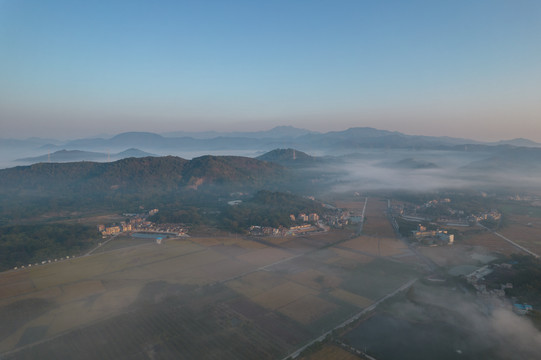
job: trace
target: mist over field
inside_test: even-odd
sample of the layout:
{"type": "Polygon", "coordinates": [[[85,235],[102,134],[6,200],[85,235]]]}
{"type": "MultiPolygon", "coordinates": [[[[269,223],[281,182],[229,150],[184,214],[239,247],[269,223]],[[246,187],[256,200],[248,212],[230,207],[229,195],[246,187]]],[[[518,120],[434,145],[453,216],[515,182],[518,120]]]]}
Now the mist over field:
{"type": "Polygon", "coordinates": [[[392,359],[398,357],[425,360],[433,359],[436,353],[439,359],[534,359],[541,350],[541,332],[532,325],[531,321],[517,316],[509,309],[483,303],[457,289],[453,291],[421,286],[414,286],[406,298],[393,302],[381,313],[367,320],[366,324],[348,334],[346,338],[357,348],[365,349],[378,358],[392,359]]]}
{"type": "Polygon", "coordinates": [[[0,341],[0,360],[231,360],[413,359],[420,360],[536,359],[541,357],[541,56],[541,0],[406,1],[402,0],[140,1],[0,0],[0,341]]]}

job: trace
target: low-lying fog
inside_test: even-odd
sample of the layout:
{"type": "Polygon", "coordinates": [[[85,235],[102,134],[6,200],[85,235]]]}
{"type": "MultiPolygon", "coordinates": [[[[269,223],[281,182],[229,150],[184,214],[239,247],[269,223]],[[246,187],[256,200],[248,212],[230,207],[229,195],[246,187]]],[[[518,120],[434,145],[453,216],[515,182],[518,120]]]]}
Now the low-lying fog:
{"type": "Polygon", "coordinates": [[[386,150],[371,150],[342,157],[341,161],[331,162],[319,168],[319,170],[334,173],[340,177],[340,181],[334,185],[332,190],[339,192],[347,191],[386,190],[434,191],[442,189],[467,189],[520,188],[539,188],[539,173],[534,171],[527,174],[498,167],[479,169],[468,165],[491,157],[490,153],[482,152],[436,151],[386,150]]]}

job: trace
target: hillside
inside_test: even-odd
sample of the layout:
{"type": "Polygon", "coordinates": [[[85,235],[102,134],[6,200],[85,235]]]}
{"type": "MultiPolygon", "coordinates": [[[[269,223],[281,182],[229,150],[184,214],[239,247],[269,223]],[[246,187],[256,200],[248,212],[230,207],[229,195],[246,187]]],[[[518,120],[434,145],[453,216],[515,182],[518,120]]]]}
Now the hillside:
{"type": "Polygon", "coordinates": [[[221,216],[222,225],[230,231],[241,232],[245,232],[251,225],[277,227],[282,226],[289,227],[296,223],[290,218],[290,214],[298,215],[300,213],[317,213],[321,215],[326,211],[320,202],[288,193],[265,191],[259,191],[251,198],[236,206],[227,206],[221,216]]]}
{"type": "Polygon", "coordinates": [[[34,157],[28,157],[14,160],[16,161],[28,163],[49,162],[66,162],[89,161],[101,161],[118,160],[130,157],[142,157],[155,156],[154,154],[148,153],[135,148],[131,148],[115,154],[110,154],[99,152],[93,152],[77,150],[59,150],[55,152],[34,157]]]}
{"type": "Polygon", "coordinates": [[[311,156],[301,151],[291,148],[286,149],[276,149],[257,157],[258,160],[277,163],[286,166],[308,164],[312,164],[318,162],[319,159],[311,156]]]}
{"type": "Polygon", "coordinates": [[[184,184],[192,188],[207,184],[219,185],[235,183],[247,186],[255,186],[262,185],[267,182],[280,181],[285,174],[285,169],[279,165],[268,163],[255,159],[245,157],[229,156],[212,156],[208,155],[192,159],[185,164],[182,174],[184,180],[184,184]]]}
{"type": "Polygon", "coordinates": [[[67,150],[63,149],[50,154],[46,154],[34,157],[27,157],[14,160],[17,161],[29,163],[46,162],[62,162],[85,161],[105,161],[107,158],[107,154],[103,153],[77,150],[67,150]]]}
{"type": "Polygon", "coordinates": [[[73,191],[87,191],[134,190],[141,191],[149,188],[178,188],[198,186],[205,184],[239,184],[248,186],[260,184],[277,176],[284,175],[284,169],[280,166],[250,158],[230,156],[205,156],[188,160],[173,156],[159,157],[129,158],[109,163],[82,162],[62,163],[43,163],[0,170],[0,193],[29,193],[52,194],[58,191],[66,192],[73,191]]]}
{"type": "Polygon", "coordinates": [[[169,156],[163,157],[128,158],[109,163],[82,162],[66,163],[43,163],[0,170],[0,215],[6,224],[16,218],[22,219],[31,215],[37,216],[42,213],[68,209],[76,210],[102,208],[121,210],[137,207],[142,203],[165,204],[173,202],[183,203],[188,198],[200,201],[211,194],[227,193],[231,191],[245,191],[256,190],[266,185],[273,187],[281,186],[288,178],[288,171],[279,165],[265,162],[250,158],[227,156],[203,156],[189,161],[178,157],[169,156]]]}

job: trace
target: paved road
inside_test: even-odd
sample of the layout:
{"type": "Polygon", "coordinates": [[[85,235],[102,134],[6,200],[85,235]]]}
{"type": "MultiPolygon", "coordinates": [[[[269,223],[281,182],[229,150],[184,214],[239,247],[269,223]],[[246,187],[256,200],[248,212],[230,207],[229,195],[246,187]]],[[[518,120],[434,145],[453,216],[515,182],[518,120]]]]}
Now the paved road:
{"type": "Polygon", "coordinates": [[[364,223],[365,216],[365,212],[368,200],[368,197],[366,197],[365,200],[361,216],[361,220],[358,232],[357,231],[357,235],[361,235],[362,230],[364,223]]]}
{"type": "Polygon", "coordinates": [[[84,256],[88,256],[92,254],[95,251],[105,245],[109,242],[116,238],[119,234],[115,234],[117,235],[112,235],[109,239],[102,243],[101,243],[83,255],[84,256]]]}

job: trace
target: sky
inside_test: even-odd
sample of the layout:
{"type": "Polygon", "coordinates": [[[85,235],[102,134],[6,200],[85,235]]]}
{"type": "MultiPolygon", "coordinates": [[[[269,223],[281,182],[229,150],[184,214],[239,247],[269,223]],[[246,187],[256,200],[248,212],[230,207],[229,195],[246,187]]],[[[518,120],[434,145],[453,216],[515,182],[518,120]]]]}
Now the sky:
{"type": "Polygon", "coordinates": [[[0,137],[24,138],[30,136],[68,138],[134,131],[259,131],[283,124],[324,132],[362,126],[414,134],[464,137],[480,140],[495,140],[522,137],[541,142],[541,1],[537,0],[268,0],[264,1],[242,0],[145,1],[139,0],[0,0],[0,137]]]}

